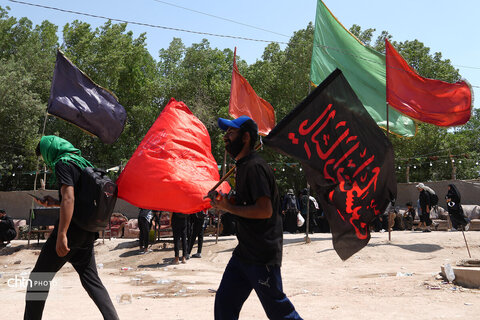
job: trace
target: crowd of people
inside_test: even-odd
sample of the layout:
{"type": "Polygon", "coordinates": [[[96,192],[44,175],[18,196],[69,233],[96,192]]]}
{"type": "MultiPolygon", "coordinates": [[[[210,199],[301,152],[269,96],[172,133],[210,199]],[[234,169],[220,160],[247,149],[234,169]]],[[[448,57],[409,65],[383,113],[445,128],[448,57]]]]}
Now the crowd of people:
{"type": "Polygon", "coordinates": [[[308,233],[326,233],[330,232],[330,228],[324,212],[315,198],[309,194],[308,188],[305,188],[298,193],[296,197],[293,189],[289,189],[283,198],[282,203],[282,210],[283,228],[284,232],[293,233],[305,233],[307,226],[306,220],[308,219],[308,233]]]}
{"type": "MultiPolygon", "coordinates": [[[[395,206],[394,202],[385,210],[384,214],[377,217],[372,225],[372,229],[376,232],[390,230],[409,230],[427,232],[431,232],[432,227],[436,229],[437,225],[432,219],[432,215],[433,211],[438,211],[439,200],[438,196],[434,190],[423,183],[416,184],[419,195],[415,208],[411,202],[406,203],[407,210],[400,212],[395,206]],[[418,226],[414,222],[418,214],[418,226]]],[[[465,214],[461,205],[461,196],[459,191],[454,184],[449,184],[447,188],[447,192],[445,196],[445,206],[447,210],[450,223],[449,231],[469,231],[470,221],[465,214]]]]}

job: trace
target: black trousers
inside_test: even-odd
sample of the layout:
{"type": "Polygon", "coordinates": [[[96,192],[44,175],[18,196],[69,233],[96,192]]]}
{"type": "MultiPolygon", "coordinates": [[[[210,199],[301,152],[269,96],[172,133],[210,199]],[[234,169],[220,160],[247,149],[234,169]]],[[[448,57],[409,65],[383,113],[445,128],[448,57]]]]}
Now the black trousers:
{"type": "Polygon", "coordinates": [[[138,219],[138,226],[140,231],[139,236],[139,244],[141,248],[147,249],[149,244],[149,234],[151,226],[151,225],[146,218],[141,217],[139,218],[138,219]]]}
{"type": "Polygon", "coordinates": [[[286,231],[290,233],[295,233],[297,229],[297,210],[287,210],[285,213],[284,227],[284,231],[286,231]]]}
{"type": "Polygon", "coordinates": [[[5,230],[0,230],[0,242],[6,241],[10,241],[14,239],[15,238],[17,234],[15,229],[7,229],[5,230]]]}
{"type": "Polygon", "coordinates": [[[191,215],[191,220],[190,220],[192,224],[191,228],[191,232],[190,236],[188,240],[188,253],[190,254],[193,248],[196,239],[198,238],[197,252],[199,253],[203,252],[202,251],[204,232],[203,226],[204,224],[204,218],[202,217],[198,217],[194,214],[191,215]]]}
{"type": "Polygon", "coordinates": [[[180,245],[182,246],[182,252],[184,257],[188,254],[187,233],[187,217],[182,217],[180,218],[173,214],[171,223],[172,227],[173,236],[174,244],[174,249],[175,257],[179,257],[179,253],[180,245]]]}
{"type": "Polygon", "coordinates": [[[45,281],[51,281],[55,275],[67,261],[71,263],[79,275],[82,285],[96,305],[105,319],[110,320],[115,320],[119,319],[109,295],[98,275],[94,256],[93,243],[85,248],[70,248],[70,252],[64,257],[59,257],[56,252],[56,237],[50,236],[44,245],[35,266],[30,275],[32,285],[27,288],[24,320],[41,319],[48,294],[49,287],[36,286],[35,283],[45,283],[45,281]]]}

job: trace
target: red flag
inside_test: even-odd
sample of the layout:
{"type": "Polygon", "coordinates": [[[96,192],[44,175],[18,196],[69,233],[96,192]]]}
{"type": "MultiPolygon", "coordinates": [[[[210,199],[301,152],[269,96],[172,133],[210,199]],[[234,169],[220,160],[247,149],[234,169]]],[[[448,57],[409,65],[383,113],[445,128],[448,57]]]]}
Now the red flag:
{"type": "MultiPolygon", "coordinates": [[[[140,208],[189,214],[210,208],[210,199],[202,199],[219,180],[218,166],[211,152],[211,141],[207,129],[201,121],[195,117],[185,104],[172,98],[148,132],[127,164],[117,181],[119,197],[140,208]]],[[[219,188],[226,193],[230,191],[230,186],[225,182],[219,188]]]]}
{"type": "Polygon", "coordinates": [[[234,55],[229,108],[229,113],[232,117],[237,118],[243,115],[249,116],[252,119],[257,123],[260,136],[261,135],[267,135],[272,130],[275,125],[275,113],[273,107],[266,101],[258,96],[246,79],[240,74],[236,62],[236,47],[235,50],[234,55]]]}
{"type": "Polygon", "coordinates": [[[386,38],[385,42],[386,48],[386,55],[387,101],[392,107],[415,120],[425,122],[439,126],[456,126],[464,124],[470,119],[472,103],[472,93],[470,87],[464,80],[453,84],[437,80],[429,79],[419,76],[406,62],[390,43],[386,38]]]}

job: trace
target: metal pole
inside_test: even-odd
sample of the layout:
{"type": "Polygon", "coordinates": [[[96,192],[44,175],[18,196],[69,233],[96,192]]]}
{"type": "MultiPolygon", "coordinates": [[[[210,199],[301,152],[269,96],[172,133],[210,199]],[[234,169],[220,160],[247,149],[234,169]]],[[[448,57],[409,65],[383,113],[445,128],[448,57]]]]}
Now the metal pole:
{"type": "Polygon", "coordinates": [[[306,212],[306,230],[305,243],[307,243],[307,244],[311,242],[311,240],[309,237],[309,218],[310,214],[309,210],[310,196],[310,186],[307,182],[307,202],[306,207],[307,205],[306,212]]]}
{"type": "MultiPolygon", "coordinates": [[[[216,236],[216,240],[215,244],[219,243],[218,242],[219,233],[221,220],[221,213],[219,210],[215,210],[218,212],[218,218],[216,236]]],[[[224,155],[224,159],[222,169],[222,176],[225,176],[226,170],[227,152],[225,149],[224,155]]]]}
{"type": "MultiPolygon", "coordinates": [[[[27,238],[28,238],[27,248],[29,247],[30,243],[31,232],[32,224],[32,219],[34,215],[33,211],[34,207],[34,198],[32,198],[30,214],[29,225],[28,234],[27,238]]],[[[35,168],[36,169],[33,194],[36,195],[36,193],[37,187],[36,189],[38,174],[38,168],[39,160],[37,156],[35,168]]],[[[41,137],[43,137],[45,132],[47,117],[48,119],[48,112],[46,112],[46,113],[43,126],[42,133],[41,137]]],[[[45,183],[46,185],[46,181],[45,179],[45,183]]]]}
{"type": "Polygon", "coordinates": [[[467,250],[468,254],[469,254],[469,258],[471,258],[471,254],[469,248],[464,232],[464,228],[462,225],[462,235],[463,235],[467,250]]]}
{"type": "MultiPolygon", "coordinates": [[[[389,141],[389,107],[387,102],[386,104],[386,122],[387,138],[389,141]]],[[[390,212],[388,212],[388,220],[387,224],[388,230],[388,240],[391,241],[391,236],[390,219],[390,212]]]]}

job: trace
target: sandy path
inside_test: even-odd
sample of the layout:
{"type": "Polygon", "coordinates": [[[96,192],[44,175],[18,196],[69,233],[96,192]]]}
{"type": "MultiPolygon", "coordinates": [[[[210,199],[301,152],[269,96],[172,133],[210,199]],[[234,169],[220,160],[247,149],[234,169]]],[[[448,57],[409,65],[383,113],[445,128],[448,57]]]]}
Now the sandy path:
{"type": "MultiPolygon", "coordinates": [[[[461,232],[393,232],[391,243],[386,233],[374,233],[369,245],[344,263],[333,250],[329,234],[313,234],[311,244],[304,244],[303,235],[285,235],[282,272],[285,292],[304,319],[456,319],[465,318],[478,319],[480,312],[480,290],[463,288],[434,279],[443,263],[456,261],[468,257],[461,232]]],[[[116,239],[96,244],[97,263],[103,263],[99,273],[113,300],[121,319],[213,319],[214,290],[218,287],[225,266],[236,243],[236,237],[221,237],[218,245],[212,236],[205,241],[202,259],[191,259],[185,264],[174,266],[169,264],[173,255],[172,245],[155,244],[153,253],[138,255],[135,241],[128,239],[116,239]],[[133,269],[122,271],[123,266],[133,269]]],[[[3,250],[0,256],[0,286],[2,319],[23,319],[23,314],[25,290],[18,284],[12,287],[12,278],[27,277],[35,262],[39,252],[39,247],[26,249],[26,241],[15,241],[12,248],[3,250]]],[[[101,315],[82,287],[73,268],[67,264],[57,276],[44,312],[44,319],[100,319],[101,315]]],[[[242,308],[241,319],[266,319],[265,314],[254,292],[242,308]]],[[[480,232],[466,232],[473,258],[480,258],[480,232]]]]}

